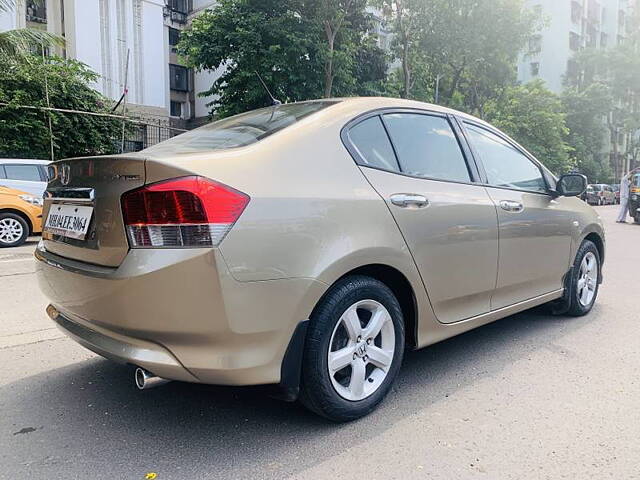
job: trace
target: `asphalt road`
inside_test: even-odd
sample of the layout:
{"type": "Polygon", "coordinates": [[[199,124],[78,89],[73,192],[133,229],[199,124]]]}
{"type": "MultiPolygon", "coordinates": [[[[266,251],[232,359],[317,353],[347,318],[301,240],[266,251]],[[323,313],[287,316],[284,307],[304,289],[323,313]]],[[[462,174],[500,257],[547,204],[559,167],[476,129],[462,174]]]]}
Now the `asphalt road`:
{"type": "Polygon", "coordinates": [[[148,472],[157,472],[157,479],[397,479],[423,478],[436,479],[640,479],[640,226],[614,224],[616,207],[598,207],[607,225],[608,251],[599,301],[589,316],[581,318],[551,317],[538,310],[516,315],[407,356],[396,386],[380,409],[365,419],[345,425],[329,424],[295,405],[272,400],[254,389],[235,389],[174,383],[145,392],[136,391],[130,369],[99,358],[59,334],[43,314],[46,302],[36,287],[31,253],[36,243],[0,253],[0,479],[143,479],[148,472]]]}

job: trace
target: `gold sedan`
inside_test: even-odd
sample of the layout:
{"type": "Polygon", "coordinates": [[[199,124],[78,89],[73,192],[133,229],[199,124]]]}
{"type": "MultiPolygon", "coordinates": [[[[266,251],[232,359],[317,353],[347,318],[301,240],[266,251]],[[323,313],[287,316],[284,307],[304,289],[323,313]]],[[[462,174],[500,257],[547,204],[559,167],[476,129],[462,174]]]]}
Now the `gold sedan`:
{"type": "Polygon", "coordinates": [[[557,314],[585,315],[596,302],[606,241],[601,221],[593,209],[577,198],[586,188],[586,178],[575,173],[557,178],[516,142],[483,121],[460,112],[418,102],[383,98],[356,98],[312,101],[268,107],[215,122],[134,154],[56,161],[56,175],[48,185],[43,239],[36,252],[39,284],[51,302],[47,313],[72,339],[108,358],[136,366],[135,382],[143,389],[171,380],[228,385],[274,384],[288,401],[299,398],[308,408],[334,421],[352,420],[371,412],[389,391],[397,375],[405,350],[420,348],[534,306],[549,303],[557,314]]]}

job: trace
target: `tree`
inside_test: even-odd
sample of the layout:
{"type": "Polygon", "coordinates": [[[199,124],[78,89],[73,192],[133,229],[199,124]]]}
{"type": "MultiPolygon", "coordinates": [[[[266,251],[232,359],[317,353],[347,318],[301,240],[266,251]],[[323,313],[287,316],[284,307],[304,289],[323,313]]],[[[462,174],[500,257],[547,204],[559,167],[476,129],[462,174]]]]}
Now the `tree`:
{"type": "Polygon", "coordinates": [[[607,50],[585,49],[574,56],[571,71],[565,78],[566,87],[582,93],[594,85],[600,84],[608,90],[611,99],[607,109],[603,111],[605,115],[605,123],[610,132],[611,158],[615,180],[629,170],[635,157],[635,140],[640,129],[640,75],[640,42],[631,41],[607,50]]]}
{"type": "Polygon", "coordinates": [[[190,27],[182,33],[179,50],[193,68],[212,70],[223,67],[224,72],[203,95],[216,97],[210,105],[218,116],[226,116],[268,104],[268,98],[255,73],[259,72],[276,97],[283,101],[297,101],[337,94],[350,95],[371,87],[371,82],[384,78],[384,70],[362,68],[356,63],[364,55],[374,66],[384,62],[384,53],[373,44],[374,40],[369,33],[370,17],[364,12],[365,0],[324,0],[320,2],[312,0],[221,0],[214,9],[207,10],[194,19],[190,27]],[[365,78],[369,74],[380,75],[380,78],[365,78]]]}
{"type": "MultiPolygon", "coordinates": [[[[41,47],[58,46],[63,46],[65,42],[63,38],[45,31],[27,28],[23,28],[0,32],[0,55],[9,58],[23,57],[35,50],[38,51],[41,47]]],[[[0,0],[0,13],[11,12],[15,7],[15,0],[0,0]]]]}
{"type": "Polygon", "coordinates": [[[303,3],[303,12],[306,18],[318,24],[324,34],[325,45],[318,49],[323,58],[324,70],[324,80],[323,95],[326,99],[332,96],[333,84],[338,72],[353,69],[352,60],[355,53],[353,47],[360,46],[359,35],[368,27],[365,12],[366,0],[327,0],[315,1],[311,0],[303,3]]]}
{"type": "MultiPolygon", "coordinates": [[[[396,58],[400,59],[401,69],[399,95],[404,98],[412,98],[412,91],[416,81],[414,74],[420,67],[425,65],[423,52],[421,45],[428,18],[425,14],[427,3],[423,0],[379,0],[373,4],[382,9],[384,15],[389,18],[395,35],[392,45],[392,50],[396,58]]],[[[423,69],[422,73],[427,73],[423,69]]]]}
{"type": "Polygon", "coordinates": [[[20,157],[49,159],[50,155],[49,115],[51,115],[55,158],[89,155],[119,153],[122,123],[119,119],[67,113],[49,113],[42,110],[18,108],[27,105],[46,107],[45,79],[48,86],[51,107],[109,113],[108,107],[111,102],[89,86],[99,77],[80,62],[53,57],[45,59],[34,57],[26,61],[9,61],[0,57],[0,157],[20,157]]]}
{"type": "Polygon", "coordinates": [[[537,26],[539,19],[525,7],[523,0],[433,0],[427,3],[428,7],[426,14],[431,20],[431,26],[424,32],[423,49],[427,51],[434,73],[441,74],[441,102],[483,117],[484,105],[488,100],[499,96],[504,88],[514,83],[516,78],[515,66],[518,55],[537,26]]]}
{"type": "Polygon", "coordinates": [[[538,80],[524,85],[507,87],[501,97],[487,102],[485,111],[487,120],[510,135],[555,173],[562,174],[572,167],[565,140],[569,132],[565,123],[565,116],[560,98],[552,92],[546,89],[542,81],[538,80]]]}
{"type": "Polygon", "coordinates": [[[613,99],[607,86],[598,82],[582,90],[575,88],[566,88],[562,95],[563,107],[566,113],[566,123],[569,130],[567,142],[571,148],[570,157],[572,162],[580,172],[586,175],[591,183],[609,183],[613,181],[612,172],[608,164],[606,153],[607,127],[605,121],[607,112],[611,111],[613,99]]]}

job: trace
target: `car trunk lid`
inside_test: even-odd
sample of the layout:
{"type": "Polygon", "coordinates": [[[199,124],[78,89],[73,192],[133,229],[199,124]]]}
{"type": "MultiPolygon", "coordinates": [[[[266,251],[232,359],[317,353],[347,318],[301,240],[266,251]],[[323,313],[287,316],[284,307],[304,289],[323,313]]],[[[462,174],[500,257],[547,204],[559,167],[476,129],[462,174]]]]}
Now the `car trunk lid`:
{"type": "Polygon", "coordinates": [[[94,157],[80,158],[58,161],[53,164],[54,178],[49,182],[44,202],[43,219],[45,225],[51,208],[61,205],[83,206],[92,208],[90,223],[84,239],[76,239],[56,234],[45,228],[43,232],[43,240],[46,250],[66,258],[103,266],[118,267],[127,254],[129,247],[122,216],[121,194],[145,184],[145,157],[137,155],[119,155],[109,157],[94,157]]]}

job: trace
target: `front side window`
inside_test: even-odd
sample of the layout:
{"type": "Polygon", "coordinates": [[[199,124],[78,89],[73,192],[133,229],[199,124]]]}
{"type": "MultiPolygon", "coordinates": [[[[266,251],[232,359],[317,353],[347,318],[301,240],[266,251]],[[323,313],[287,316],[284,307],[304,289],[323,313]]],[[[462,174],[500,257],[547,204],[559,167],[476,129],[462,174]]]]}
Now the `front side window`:
{"type": "Polygon", "coordinates": [[[367,119],[357,124],[349,130],[349,137],[352,144],[358,152],[360,160],[363,165],[387,170],[396,171],[400,170],[394,153],[383,125],[380,117],[376,116],[367,119]]]}
{"type": "Polygon", "coordinates": [[[5,172],[6,178],[11,180],[32,181],[42,181],[42,180],[38,166],[34,165],[7,164],[5,167],[5,172]]]}
{"type": "Polygon", "coordinates": [[[489,184],[495,186],[547,193],[547,186],[540,169],[528,158],[508,142],[487,130],[470,124],[466,124],[470,143],[474,147],[484,166],[489,184]]]}
{"type": "Polygon", "coordinates": [[[399,164],[402,172],[414,176],[451,181],[470,182],[470,177],[466,162],[454,132],[447,119],[443,117],[416,113],[392,113],[382,116],[386,125],[397,154],[399,164]]]}

